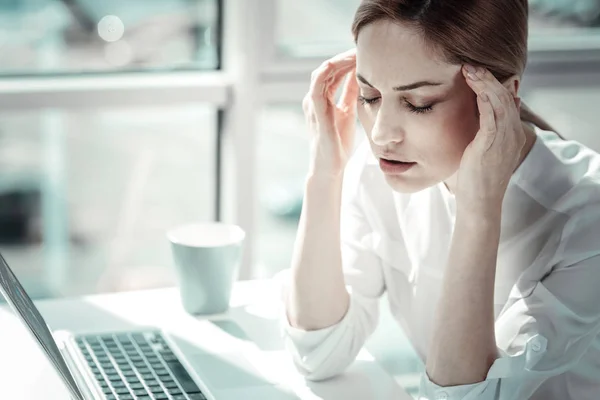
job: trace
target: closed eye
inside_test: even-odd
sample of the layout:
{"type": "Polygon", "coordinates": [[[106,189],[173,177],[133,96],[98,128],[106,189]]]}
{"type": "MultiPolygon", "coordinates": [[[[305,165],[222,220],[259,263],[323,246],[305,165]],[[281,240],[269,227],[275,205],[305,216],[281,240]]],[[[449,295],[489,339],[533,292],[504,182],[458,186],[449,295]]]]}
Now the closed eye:
{"type": "Polygon", "coordinates": [[[405,99],[405,104],[408,109],[412,112],[418,114],[423,114],[429,112],[433,110],[433,104],[428,105],[419,107],[415,106],[406,100],[405,99]]]}
{"type": "MultiPolygon", "coordinates": [[[[422,114],[430,112],[433,110],[433,103],[425,106],[416,106],[409,102],[408,100],[404,99],[405,105],[409,111],[418,114],[422,114]]],[[[368,98],[363,97],[365,96],[359,96],[358,100],[359,100],[361,104],[365,105],[366,104],[371,105],[377,103],[380,99],[380,97],[368,98]]]]}
{"type": "Polygon", "coordinates": [[[380,98],[381,97],[370,98],[366,98],[363,96],[359,96],[359,98],[358,99],[361,104],[373,104],[377,102],[380,98]]]}

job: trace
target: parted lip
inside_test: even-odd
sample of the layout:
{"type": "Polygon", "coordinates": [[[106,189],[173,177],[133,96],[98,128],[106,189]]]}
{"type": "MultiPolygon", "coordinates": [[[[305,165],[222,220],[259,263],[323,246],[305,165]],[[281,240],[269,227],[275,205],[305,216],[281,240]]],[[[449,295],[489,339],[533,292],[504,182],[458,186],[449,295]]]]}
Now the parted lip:
{"type": "Polygon", "coordinates": [[[381,154],[377,156],[379,157],[377,158],[390,161],[394,161],[407,163],[411,163],[414,161],[409,161],[405,158],[402,158],[394,155],[382,154],[381,154]]]}

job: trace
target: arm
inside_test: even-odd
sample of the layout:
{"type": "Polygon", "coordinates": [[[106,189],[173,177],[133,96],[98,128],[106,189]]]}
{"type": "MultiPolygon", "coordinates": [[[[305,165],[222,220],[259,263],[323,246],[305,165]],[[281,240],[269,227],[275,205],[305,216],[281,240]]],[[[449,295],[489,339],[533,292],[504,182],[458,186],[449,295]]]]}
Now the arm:
{"type": "MultiPolygon", "coordinates": [[[[427,366],[427,373],[422,375],[419,396],[424,399],[444,398],[448,400],[522,400],[531,398],[547,379],[572,370],[581,372],[583,367],[586,376],[600,377],[600,369],[589,354],[593,351],[600,335],[600,293],[597,289],[600,278],[600,250],[594,238],[599,236],[600,207],[594,205],[582,211],[577,218],[573,218],[562,230],[556,230],[548,240],[546,248],[555,252],[554,256],[545,253],[532,267],[528,277],[544,276],[543,280],[527,279],[520,282],[517,290],[513,292],[494,324],[495,342],[499,354],[482,378],[480,374],[486,367],[476,360],[477,352],[470,347],[482,345],[487,338],[480,334],[467,333],[470,342],[456,340],[455,333],[449,330],[456,342],[463,346],[463,353],[457,355],[445,369],[427,366]],[[463,362],[463,358],[472,360],[480,369],[471,369],[463,362]]],[[[583,390],[591,390],[600,382],[594,377],[583,390]]],[[[578,387],[564,389],[576,397],[578,387]]],[[[433,351],[444,356],[445,352],[441,349],[433,351]]],[[[452,344],[446,341],[444,346],[447,350],[452,344]]]]}
{"type": "Polygon", "coordinates": [[[426,365],[427,373],[432,381],[442,386],[474,383],[484,380],[490,367],[498,356],[494,334],[493,295],[500,230],[500,211],[481,216],[460,212],[457,216],[455,228],[446,269],[440,303],[437,311],[432,339],[426,365]]]}
{"type": "Polygon", "coordinates": [[[303,206],[292,261],[291,271],[292,279],[286,301],[287,317],[292,326],[306,330],[316,330],[331,326],[340,321],[348,309],[349,297],[344,285],[340,245],[340,218],[342,185],[345,169],[353,147],[358,89],[354,72],[356,61],[355,51],[351,50],[323,63],[312,75],[311,87],[303,103],[304,112],[312,135],[309,174],[306,182],[303,206]],[[336,91],[348,73],[352,73],[347,80],[339,104],[335,104],[334,97],[336,91]]]}
{"type": "Polygon", "coordinates": [[[306,330],[316,330],[331,326],[340,321],[348,309],[349,297],[344,284],[340,245],[340,218],[342,178],[323,178],[314,176],[307,179],[305,195],[295,246],[291,271],[292,277],[286,304],[287,313],[290,324],[294,327],[306,330]]]}
{"type": "MultiPolygon", "coordinates": [[[[291,353],[297,369],[310,380],[321,380],[339,374],[353,362],[367,339],[374,330],[378,322],[380,297],[385,289],[381,261],[372,248],[372,229],[365,216],[361,202],[361,192],[360,177],[363,166],[365,153],[371,151],[367,146],[363,146],[352,159],[346,169],[343,186],[339,234],[340,242],[337,246],[341,256],[340,271],[342,275],[343,290],[348,297],[348,304],[339,320],[320,329],[311,330],[294,327],[289,319],[284,315],[282,319],[286,346],[291,353]]],[[[293,281],[293,269],[285,270],[288,276],[283,283],[284,287],[296,285],[293,281]]],[[[329,296],[323,300],[323,307],[329,310],[329,296]]],[[[315,268],[316,274],[322,269],[315,268]]],[[[321,279],[322,272],[316,279],[321,279]]]]}
{"type": "Polygon", "coordinates": [[[322,380],[338,374],[353,362],[368,336],[372,333],[378,321],[378,304],[384,286],[379,258],[372,252],[370,240],[372,232],[363,212],[358,195],[359,191],[362,165],[356,156],[350,161],[355,131],[358,88],[355,75],[355,52],[351,51],[337,56],[326,62],[313,73],[310,92],[302,103],[312,136],[310,163],[302,212],[287,287],[283,294],[287,316],[283,317],[285,342],[299,371],[311,380],[322,380]],[[336,90],[347,73],[351,73],[338,104],[333,103],[336,90]],[[352,291],[350,297],[347,287],[352,291]]]}

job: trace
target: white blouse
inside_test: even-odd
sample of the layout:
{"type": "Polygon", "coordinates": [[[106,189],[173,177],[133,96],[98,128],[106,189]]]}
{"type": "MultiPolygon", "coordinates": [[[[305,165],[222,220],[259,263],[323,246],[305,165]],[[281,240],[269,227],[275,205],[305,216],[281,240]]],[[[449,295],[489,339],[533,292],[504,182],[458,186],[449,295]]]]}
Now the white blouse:
{"type": "MultiPolygon", "coordinates": [[[[501,357],[492,364],[485,381],[473,384],[445,387],[434,384],[425,373],[421,379],[419,399],[599,400],[600,394],[600,155],[576,141],[563,141],[554,133],[536,129],[537,139],[531,151],[513,175],[504,198],[494,297],[496,343],[501,357]]],[[[456,215],[455,198],[442,183],[413,194],[403,194],[391,191],[366,141],[357,151],[347,167],[343,189],[342,222],[342,256],[345,279],[351,298],[347,314],[337,325],[315,331],[305,331],[291,327],[287,318],[283,318],[285,341],[297,367],[310,380],[326,379],[342,372],[355,358],[368,337],[376,328],[380,295],[387,291],[391,311],[425,364],[456,215]]]]}

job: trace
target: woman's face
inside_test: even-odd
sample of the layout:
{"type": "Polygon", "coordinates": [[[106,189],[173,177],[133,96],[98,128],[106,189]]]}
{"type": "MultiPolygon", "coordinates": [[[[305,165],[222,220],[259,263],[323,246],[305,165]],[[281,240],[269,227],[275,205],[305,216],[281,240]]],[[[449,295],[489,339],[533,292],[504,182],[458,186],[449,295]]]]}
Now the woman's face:
{"type": "Polygon", "coordinates": [[[452,181],[461,161],[462,154],[477,132],[479,125],[476,96],[467,84],[461,72],[461,66],[446,63],[441,56],[430,50],[412,28],[385,21],[381,21],[366,26],[359,33],[357,43],[357,75],[361,96],[358,106],[358,117],[367,134],[374,155],[378,158],[403,160],[417,163],[405,172],[385,172],[387,183],[395,190],[404,193],[414,193],[443,181],[452,181]]]}

